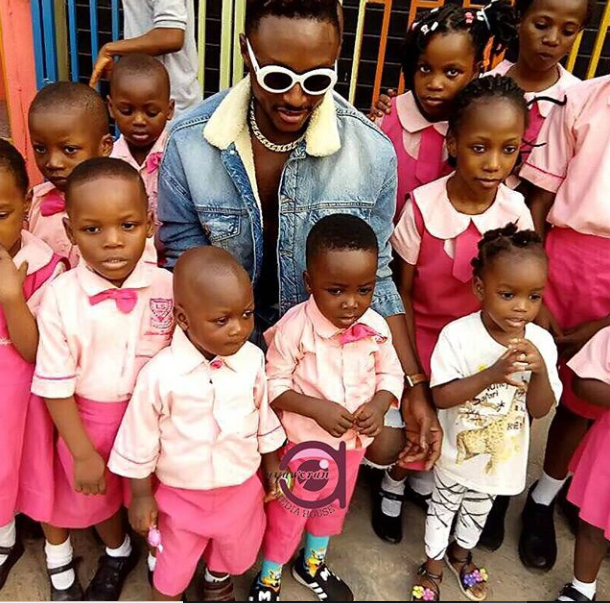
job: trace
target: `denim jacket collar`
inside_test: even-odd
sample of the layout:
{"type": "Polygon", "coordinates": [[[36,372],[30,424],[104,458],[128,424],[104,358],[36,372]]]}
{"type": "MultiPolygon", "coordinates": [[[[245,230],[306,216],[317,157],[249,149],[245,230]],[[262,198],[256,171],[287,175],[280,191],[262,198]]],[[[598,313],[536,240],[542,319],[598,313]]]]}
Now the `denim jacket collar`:
{"type": "MultiPolygon", "coordinates": [[[[227,94],[204,127],[203,135],[210,144],[221,150],[226,150],[233,143],[237,144],[248,129],[247,121],[248,109],[251,96],[250,76],[247,76],[227,94]]],[[[325,157],[333,154],[341,148],[341,143],[338,130],[336,110],[332,92],[327,92],[323,101],[313,114],[310,120],[305,139],[305,150],[308,155],[316,157],[325,157]]]]}

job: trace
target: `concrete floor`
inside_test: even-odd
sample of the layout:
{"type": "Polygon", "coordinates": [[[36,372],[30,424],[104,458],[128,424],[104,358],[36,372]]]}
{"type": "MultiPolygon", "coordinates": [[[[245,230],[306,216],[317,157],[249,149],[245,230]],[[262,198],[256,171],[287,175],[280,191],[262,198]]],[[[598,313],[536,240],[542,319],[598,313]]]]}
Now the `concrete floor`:
{"type": "MultiPolygon", "coordinates": [[[[344,534],[332,540],[329,561],[333,569],[347,581],[360,601],[403,601],[409,599],[411,583],[423,555],[424,515],[420,510],[408,504],[404,512],[405,540],[399,545],[386,544],[376,537],[370,525],[370,494],[368,484],[361,480],[354,499],[344,534]]],[[[519,531],[519,516],[525,493],[511,504],[507,525],[507,536],[504,546],[495,553],[476,552],[475,560],[489,569],[491,590],[489,600],[502,601],[553,601],[558,591],[572,574],[573,539],[562,516],[556,518],[559,541],[559,556],[555,569],[548,574],[532,573],[520,564],[517,553],[517,543],[519,531]]],[[[44,569],[42,542],[28,543],[26,554],[15,567],[1,595],[0,600],[46,600],[49,595],[44,569]]],[[[74,535],[75,553],[84,559],[78,571],[84,586],[94,573],[101,548],[89,532],[79,532],[74,535]]],[[[143,558],[123,591],[123,600],[146,600],[150,597],[146,576],[145,562],[143,558]]],[[[548,421],[535,425],[529,475],[531,482],[538,476],[548,421]]],[[[316,600],[286,572],[281,599],[287,601],[301,601],[316,600]]],[[[464,600],[451,573],[446,572],[442,593],[443,600],[464,600]]],[[[600,574],[598,600],[607,600],[610,595],[610,574],[606,562],[600,574]]],[[[250,582],[256,572],[255,568],[236,580],[237,599],[246,600],[250,582]]],[[[191,586],[189,600],[197,600],[196,590],[191,586]]]]}

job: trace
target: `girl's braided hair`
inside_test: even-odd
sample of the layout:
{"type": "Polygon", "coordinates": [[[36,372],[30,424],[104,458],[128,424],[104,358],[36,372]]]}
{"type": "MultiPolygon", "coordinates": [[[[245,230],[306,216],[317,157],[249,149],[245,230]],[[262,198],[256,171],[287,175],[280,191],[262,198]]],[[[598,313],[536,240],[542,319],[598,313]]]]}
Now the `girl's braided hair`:
{"type": "Polygon", "coordinates": [[[407,34],[402,55],[402,68],[407,89],[413,89],[413,81],[419,59],[434,35],[458,32],[465,32],[470,34],[475,51],[475,61],[482,62],[487,44],[492,40],[491,52],[493,57],[500,53],[510,45],[517,38],[517,28],[515,16],[510,0],[494,0],[482,9],[466,9],[453,4],[447,4],[440,8],[429,11],[418,21],[413,23],[407,34]]]}
{"type": "Polygon", "coordinates": [[[475,277],[481,277],[485,269],[498,257],[503,254],[512,253],[525,250],[530,251],[546,259],[546,255],[541,238],[534,230],[518,230],[517,223],[508,223],[504,227],[487,231],[478,244],[478,256],[472,259],[473,273],[475,277]]]}

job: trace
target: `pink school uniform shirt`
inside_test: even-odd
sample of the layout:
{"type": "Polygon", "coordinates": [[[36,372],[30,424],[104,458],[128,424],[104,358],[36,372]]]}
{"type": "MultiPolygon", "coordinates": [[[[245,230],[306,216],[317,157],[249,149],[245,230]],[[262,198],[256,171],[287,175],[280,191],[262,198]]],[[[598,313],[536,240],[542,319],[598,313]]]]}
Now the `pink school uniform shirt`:
{"type": "MultiPolygon", "coordinates": [[[[415,190],[410,197],[391,238],[392,247],[404,261],[412,265],[417,265],[422,241],[422,234],[417,226],[416,211],[420,212],[425,230],[437,239],[443,241],[443,248],[447,256],[455,261],[457,241],[469,228],[472,223],[476,228],[476,235],[479,240],[487,230],[498,228],[510,222],[516,222],[521,230],[533,229],[533,220],[522,195],[501,184],[498,189],[495,200],[485,212],[475,215],[464,214],[456,210],[447,194],[447,184],[450,176],[446,176],[434,182],[415,190]]],[[[472,273],[470,262],[476,255],[478,241],[474,239],[463,259],[470,278],[472,273]]]]}
{"type": "Polygon", "coordinates": [[[141,166],[135,160],[123,135],[122,135],[115,141],[111,157],[124,160],[137,170],[144,182],[149,201],[149,208],[152,212],[157,224],[158,176],[159,168],[168,135],[166,130],[164,130],[153,146],[141,166]]]}
{"type": "Polygon", "coordinates": [[[28,219],[28,230],[48,245],[55,253],[68,259],[70,266],[74,267],[78,262],[79,255],[78,250],[69,240],[62,221],[67,215],[65,208],[64,193],[60,191],[49,181],[33,187],[32,192],[32,202],[28,219]]]}
{"type": "Polygon", "coordinates": [[[109,464],[114,473],[131,478],[145,478],[154,473],[162,483],[168,486],[193,490],[208,490],[243,484],[258,471],[262,455],[278,449],[284,444],[286,437],[278,419],[268,402],[263,351],[248,342],[234,355],[208,361],[193,345],[181,329],[177,328],[170,346],[159,353],[141,372],[116,440],[109,464]]]}
{"type": "MultiPolygon", "coordinates": [[[[21,247],[13,259],[14,264],[18,269],[25,260],[28,264],[27,271],[27,276],[31,276],[52,262],[54,255],[53,250],[43,241],[31,233],[24,230],[21,234],[21,247]]],[[[34,316],[36,316],[40,307],[44,293],[48,284],[61,274],[67,270],[63,260],[56,265],[50,277],[45,284],[36,290],[27,300],[27,306],[34,316]]],[[[0,339],[0,345],[3,344],[1,337],[0,339]]]]}
{"type": "Polygon", "coordinates": [[[566,93],[567,101],[565,106],[557,108],[546,121],[540,133],[540,139],[546,142],[544,146],[534,149],[521,171],[520,176],[538,187],[557,194],[547,219],[553,226],[571,229],[580,233],[610,238],[610,205],[607,200],[610,189],[610,75],[581,82],[569,88],[566,93]]]}
{"type": "MultiPolygon", "coordinates": [[[[292,308],[277,324],[264,334],[269,347],[267,354],[267,375],[269,386],[269,398],[272,402],[286,391],[292,390],[300,394],[335,402],[354,412],[363,404],[370,401],[377,392],[384,390],[394,394],[396,409],[403,392],[404,374],[392,343],[390,331],[385,319],[371,309],[367,310],[357,323],[370,328],[375,334],[349,343],[341,344],[341,336],[344,331],[338,328],[322,315],[313,298],[292,308]]],[[[348,450],[368,446],[373,438],[358,435],[354,430],[348,430],[340,440],[330,435],[313,420],[295,413],[282,411],[280,419],[290,442],[295,444],[310,441],[324,442],[338,449],[339,441],[344,441],[348,450]]]]}
{"type": "Polygon", "coordinates": [[[575,374],[584,379],[595,379],[610,385],[610,327],[606,327],[598,332],[594,337],[590,339],[578,353],[568,362],[568,366],[575,374]]]}
{"type": "MultiPolygon", "coordinates": [[[[538,139],[542,125],[553,109],[557,104],[553,102],[539,97],[544,97],[563,102],[566,90],[573,85],[581,81],[581,80],[569,72],[560,64],[557,65],[559,76],[558,81],[547,89],[537,92],[525,92],[525,98],[530,107],[529,114],[529,124],[523,140],[528,143],[535,143],[538,139]]],[[[508,71],[516,64],[508,60],[504,60],[493,69],[483,75],[507,75],[508,71]]],[[[529,153],[529,144],[525,151],[529,153]]]]}
{"type": "Polygon", "coordinates": [[[380,128],[392,141],[397,155],[398,172],[397,203],[395,221],[399,218],[406,201],[406,196],[416,188],[435,180],[450,172],[451,168],[447,162],[448,156],[445,143],[448,127],[447,121],[433,123],[427,120],[420,111],[412,91],[403,94],[391,100],[392,111],[390,115],[385,115],[376,122],[380,128]]]}
{"type": "Polygon", "coordinates": [[[116,299],[108,298],[99,301],[99,295],[118,288],[94,272],[82,261],[77,268],[62,275],[49,285],[38,314],[40,339],[32,391],[45,398],[67,398],[75,394],[99,402],[115,402],[128,400],[133,392],[137,375],[142,366],[159,351],[170,343],[173,327],[173,306],[172,275],[164,270],[140,261],[120,290],[135,294],[135,304],[129,312],[120,310],[116,299]]]}
{"type": "MultiPolygon", "coordinates": [[[[65,208],[65,195],[50,182],[46,182],[32,188],[33,199],[28,219],[28,230],[48,244],[55,253],[68,259],[71,268],[77,267],[80,260],[80,253],[78,247],[73,245],[68,238],[64,227],[63,220],[67,215],[65,208]]],[[[147,239],[144,255],[144,260],[152,264],[157,264],[157,253],[153,237],[147,239]]]]}

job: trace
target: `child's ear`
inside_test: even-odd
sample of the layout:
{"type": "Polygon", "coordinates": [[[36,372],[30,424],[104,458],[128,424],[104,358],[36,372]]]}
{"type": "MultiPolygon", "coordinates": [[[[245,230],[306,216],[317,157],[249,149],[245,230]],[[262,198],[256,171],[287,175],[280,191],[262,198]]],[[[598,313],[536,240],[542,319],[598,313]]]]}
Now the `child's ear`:
{"type": "Polygon", "coordinates": [[[64,217],[63,219],[63,223],[66,234],[69,240],[72,245],[77,245],[74,236],[72,225],[69,217],[64,217]]]}
{"type": "Polygon", "coordinates": [[[29,212],[31,208],[31,204],[33,199],[33,189],[29,189],[26,195],[24,200],[23,211],[24,221],[28,222],[29,216],[29,212]]]}
{"type": "Polygon", "coordinates": [[[146,228],[147,230],[147,238],[151,238],[154,237],[155,233],[155,224],[153,215],[151,211],[148,211],[147,214],[146,228]]]}
{"type": "Polygon", "coordinates": [[[175,101],[174,99],[170,99],[170,103],[169,101],[167,116],[166,116],[168,121],[172,119],[173,119],[175,111],[175,101]]]}
{"type": "Polygon", "coordinates": [[[482,302],[484,297],[484,284],[481,278],[476,275],[473,280],[473,291],[478,300],[482,302]]]}
{"type": "Polygon", "coordinates": [[[174,307],[174,316],[176,324],[184,331],[187,332],[189,327],[188,319],[186,314],[183,309],[179,304],[174,307]]]}
{"type": "Polygon", "coordinates": [[[115,120],[115,117],[113,105],[111,96],[109,95],[107,98],[107,104],[108,112],[111,118],[115,120]]]}
{"type": "Polygon", "coordinates": [[[100,144],[100,157],[108,157],[112,153],[113,147],[113,140],[112,135],[108,133],[101,139],[100,144]]]}
{"type": "Polygon", "coordinates": [[[447,134],[446,140],[446,144],[447,150],[449,156],[455,159],[457,156],[457,142],[454,134],[452,130],[450,129],[447,134]]]}
{"type": "Polygon", "coordinates": [[[471,80],[472,81],[478,78],[485,70],[485,66],[484,61],[480,61],[475,64],[475,71],[473,76],[471,80]]]}
{"type": "Polygon", "coordinates": [[[311,284],[310,277],[306,269],[303,273],[303,277],[307,293],[311,295],[312,293],[312,289],[311,284]]]}

